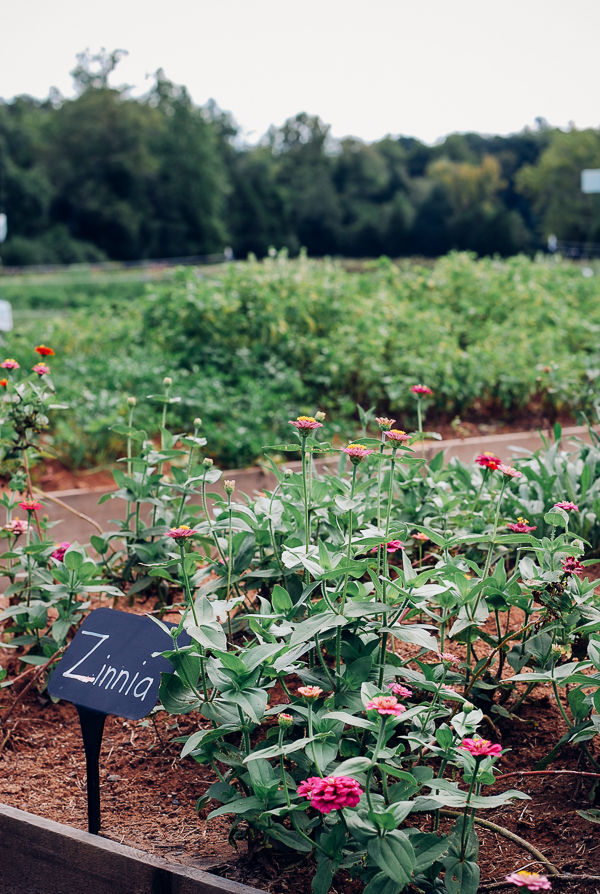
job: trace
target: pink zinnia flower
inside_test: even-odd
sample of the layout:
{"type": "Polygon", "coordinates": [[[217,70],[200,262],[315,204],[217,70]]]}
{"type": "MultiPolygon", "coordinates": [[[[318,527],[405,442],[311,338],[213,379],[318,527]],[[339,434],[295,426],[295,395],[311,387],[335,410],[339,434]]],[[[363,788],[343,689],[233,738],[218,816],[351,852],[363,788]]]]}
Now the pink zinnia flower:
{"type": "Polygon", "coordinates": [[[288,424],[291,424],[301,431],[306,431],[315,429],[319,427],[323,427],[322,423],[318,422],[314,417],[300,416],[294,421],[290,420],[288,424]]]}
{"type": "Polygon", "coordinates": [[[12,358],[8,358],[0,364],[0,368],[11,369],[16,369],[20,368],[20,364],[13,359],[12,358]]]}
{"type": "Polygon", "coordinates": [[[418,384],[411,387],[410,390],[413,393],[417,395],[432,395],[433,391],[429,387],[422,384],[418,384]]]}
{"type": "Polygon", "coordinates": [[[366,711],[375,710],[381,715],[386,715],[399,716],[407,710],[405,706],[400,704],[395,696],[376,696],[366,704],[365,709],[366,711]]]}
{"type": "Polygon", "coordinates": [[[43,508],[42,504],[34,500],[26,500],[19,503],[18,506],[25,511],[30,512],[35,512],[40,510],[43,508]]]}
{"type": "Polygon", "coordinates": [[[487,452],[476,456],[475,462],[482,467],[488,468],[493,471],[499,468],[501,464],[501,459],[493,454],[487,452]]]}
{"type": "Polygon", "coordinates": [[[376,417],[376,421],[380,429],[380,431],[385,432],[389,431],[396,420],[390,418],[384,417],[376,417]]]}
{"type": "Polygon", "coordinates": [[[166,534],[173,539],[178,540],[187,538],[199,532],[190,528],[190,526],[185,525],[181,525],[177,528],[173,528],[166,534]]]}
{"type": "Polygon", "coordinates": [[[412,690],[400,684],[396,683],[388,684],[388,688],[393,694],[402,698],[409,698],[412,694],[412,690]]]}
{"type": "Polygon", "coordinates": [[[305,686],[297,688],[297,693],[309,701],[312,701],[317,699],[323,694],[323,690],[317,686],[305,686]]]}
{"type": "Polygon", "coordinates": [[[50,368],[46,364],[40,363],[32,367],[32,370],[37,373],[40,377],[50,373],[50,368]]]}
{"type": "Polygon", "coordinates": [[[452,653],[448,652],[439,652],[435,653],[440,661],[446,661],[451,663],[455,665],[460,663],[460,659],[452,653]]]}
{"type": "Polygon", "coordinates": [[[554,508],[559,508],[564,510],[568,512],[573,511],[579,512],[578,506],[572,502],[568,501],[562,501],[554,504],[554,508]]]}
{"type": "Polygon", "coordinates": [[[395,445],[398,444],[407,442],[411,438],[405,432],[401,430],[392,429],[385,432],[386,439],[395,442],[395,445]]]}
{"type": "Polygon", "coordinates": [[[523,473],[519,471],[513,467],[500,463],[498,466],[498,470],[500,471],[508,477],[519,479],[519,478],[523,477],[523,473]]]}
{"type": "Polygon", "coordinates": [[[519,533],[528,533],[531,531],[536,530],[536,526],[530,526],[527,519],[522,517],[518,517],[517,523],[508,523],[507,527],[514,532],[519,533]]]}
{"type": "MultiPolygon", "coordinates": [[[[391,540],[386,545],[386,551],[389,553],[393,553],[401,549],[405,549],[405,546],[403,542],[399,540],[391,540]]],[[[375,552],[383,547],[383,544],[380,544],[379,547],[374,547],[370,552],[375,552]]]]}
{"type": "Polygon", "coordinates": [[[71,542],[64,541],[56,544],[56,549],[51,553],[51,557],[61,562],[65,561],[64,560],[64,555],[71,545],[71,542]]]}
{"type": "Polygon", "coordinates": [[[565,575],[575,574],[580,576],[585,571],[585,567],[576,557],[570,556],[561,561],[562,568],[565,575]]]}
{"type": "Polygon", "coordinates": [[[342,449],[343,452],[350,456],[351,462],[355,465],[359,463],[367,456],[375,452],[373,449],[369,449],[359,444],[354,444],[342,449]]]}
{"type": "Polygon", "coordinates": [[[491,741],[478,737],[474,739],[466,737],[458,748],[469,752],[472,756],[477,757],[496,756],[501,754],[502,749],[501,745],[491,743],[491,741]]]}
{"type": "Polygon", "coordinates": [[[55,356],[55,351],[52,349],[42,344],[35,347],[34,350],[36,352],[42,357],[47,356],[55,356]]]}
{"type": "Polygon", "coordinates": [[[514,872],[505,877],[506,881],[513,884],[518,887],[523,887],[530,891],[546,891],[551,890],[551,884],[547,877],[538,873],[534,873],[523,870],[524,871],[514,872]]]}
{"type": "Polygon", "coordinates": [[[29,525],[27,521],[21,520],[16,516],[13,520],[4,526],[4,530],[17,536],[17,537],[27,532],[29,525]]]}
{"type": "Polygon", "coordinates": [[[333,810],[338,810],[347,807],[353,808],[357,806],[362,794],[362,790],[357,780],[344,776],[328,776],[323,778],[317,777],[311,777],[298,785],[297,792],[300,796],[308,798],[312,807],[322,813],[328,814],[333,810]]]}
{"type": "Polygon", "coordinates": [[[415,533],[411,535],[412,539],[422,542],[428,541],[429,540],[428,536],[421,532],[415,532],[415,533]]]}

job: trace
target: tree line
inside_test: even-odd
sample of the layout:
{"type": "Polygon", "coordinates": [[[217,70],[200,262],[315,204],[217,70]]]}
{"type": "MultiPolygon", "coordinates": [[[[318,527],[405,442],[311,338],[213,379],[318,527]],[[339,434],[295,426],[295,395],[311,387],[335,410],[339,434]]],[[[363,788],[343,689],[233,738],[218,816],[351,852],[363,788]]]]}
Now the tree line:
{"type": "Polygon", "coordinates": [[[148,94],[134,99],[127,87],[113,88],[107,82],[119,59],[118,51],[93,57],[81,53],[73,75],[78,94],[69,100],[52,91],[45,101],[22,95],[0,103],[0,209],[8,213],[9,236],[1,251],[4,265],[175,257],[216,253],[229,244],[237,257],[266,255],[270,246],[287,247],[293,255],[303,246],[312,256],[439,256],[452,249],[473,251],[480,255],[532,253],[544,246],[550,232],[562,240],[600,242],[600,196],[580,194],[580,170],[600,166],[600,129],[560,131],[538,118],[535,127],[507,136],[454,133],[431,147],[412,137],[390,136],[370,144],[353,137],[335,140],[320,117],[302,113],[271,129],[256,146],[241,145],[236,121],[213,102],[197,107],[185,87],[172,83],[160,69],[148,94]]]}

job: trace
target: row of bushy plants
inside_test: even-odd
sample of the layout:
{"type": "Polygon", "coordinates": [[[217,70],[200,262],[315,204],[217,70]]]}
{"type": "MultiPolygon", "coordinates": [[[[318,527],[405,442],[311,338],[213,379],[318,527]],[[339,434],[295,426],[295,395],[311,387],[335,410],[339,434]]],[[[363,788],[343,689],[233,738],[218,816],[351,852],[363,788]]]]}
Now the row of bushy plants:
{"type": "MultiPolygon", "coordinates": [[[[213,458],[232,469],[258,460],[263,443],[284,434],[280,420],[299,408],[306,411],[320,405],[335,422],[337,433],[348,434],[355,420],[356,404],[375,405],[415,423],[415,403],[408,388],[416,377],[428,381],[435,392],[428,410],[441,420],[476,412],[503,419],[533,403],[546,416],[590,408],[598,396],[600,307],[596,276],[583,276],[581,267],[555,259],[477,260],[463,253],[439,259],[432,268],[382,259],[363,272],[347,272],[338,262],[274,257],[265,261],[230,264],[214,273],[183,269],[170,281],[152,284],[143,297],[107,301],[53,320],[43,319],[18,327],[9,337],[8,352],[16,352],[23,337],[55,343],[62,357],[52,371],[77,424],[76,437],[71,423],[58,421],[54,447],[71,465],[96,465],[113,457],[120,447],[108,429],[123,413],[120,395],[125,392],[142,399],[152,392],[157,377],[168,375],[175,380],[181,400],[174,412],[180,423],[201,410],[213,458]]],[[[146,425],[158,426],[161,409],[156,403],[146,425]]]]}

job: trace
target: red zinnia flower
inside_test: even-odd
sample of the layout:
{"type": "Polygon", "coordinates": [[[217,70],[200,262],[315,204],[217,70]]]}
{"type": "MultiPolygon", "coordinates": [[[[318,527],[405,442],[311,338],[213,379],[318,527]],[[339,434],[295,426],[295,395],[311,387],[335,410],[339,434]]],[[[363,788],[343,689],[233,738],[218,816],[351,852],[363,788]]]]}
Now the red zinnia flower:
{"type": "Polygon", "coordinates": [[[419,395],[432,395],[433,391],[429,387],[422,384],[418,384],[411,387],[410,390],[413,393],[419,395]]]}
{"type": "Polygon", "coordinates": [[[518,517],[517,523],[508,523],[507,527],[514,532],[519,533],[528,533],[531,531],[536,530],[536,526],[530,526],[527,519],[522,517],[518,517]]]}
{"type": "Polygon", "coordinates": [[[314,417],[303,416],[299,416],[295,421],[290,420],[289,423],[295,426],[298,430],[302,431],[306,431],[315,429],[319,427],[323,427],[322,423],[318,422],[314,417]]]}
{"type": "Polygon", "coordinates": [[[501,754],[502,749],[501,745],[491,743],[491,741],[478,737],[474,739],[466,737],[458,748],[467,751],[474,757],[496,756],[501,754]]]}
{"type": "Polygon", "coordinates": [[[13,359],[12,358],[8,358],[0,364],[0,368],[12,369],[16,369],[20,368],[20,364],[13,359]]]}
{"type": "Polygon", "coordinates": [[[56,544],[56,549],[51,553],[51,557],[61,562],[65,561],[64,560],[64,555],[71,545],[71,542],[64,541],[56,544]]]}
{"type": "Polygon", "coordinates": [[[31,368],[35,372],[40,376],[42,376],[50,373],[50,368],[46,364],[40,363],[31,368]]]}
{"type": "Polygon", "coordinates": [[[4,388],[6,388],[8,385],[8,381],[6,378],[2,378],[1,380],[0,378],[0,386],[4,388]]]}
{"type": "Polygon", "coordinates": [[[25,511],[30,512],[35,512],[40,510],[44,507],[42,504],[34,500],[26,500],[19,503],[19,507],[25,511]]]}
{"type": "Polygon", "coordinates": [[[547,877],[543,875],[522,870],[523,871],[513,872],[505,877],[506,881],[513,884],[518,887],[523,887],[532,892],[551,890],[552,886],[547,877]]]}
{"type": "Polygon", "coordinates": [[[562,501],[554,504],[554,508],[559,508],[564,510],[568,512],[573,511],[579,512],[578,506],[572,502],[568,501],[562,501]]]}
{"type": "Polygon", "coordinates": [[[523,477],[523,473],[519,471],[513,467],[500,463],[497,468],[508,477],[515,478],[517,479],[523,477]]]}
{"type": "Polygon", "coordinates": [[[185,539],[199,532],[192,529],[186,525],[181,525],[176,528],[172,528],[166,535],[170,537],[175,540],[185,539]]]}
{"type": "Polygon", "coordinates": [[[35,352],[36,352],[41,356],[55,356],[54,350],[44,345],[39,345],[34,348],[35,352]]]}
{"type": "Polygon", "coordinates": [[[366,711],[375,710],[381,715],[386,715],[399,716],[407,710],[405,706],[400,704],[395,696],[376,696],[366,704],[365,709],[366,711]]]}
{"type": "Polygon", "coordinates": [[[297,792],[300,796],[308,798],[312,807],[322,813],[328,814],[333,810],[338,810],[347,807],[353,808],[357,806],[360,800],[362,790],[357,780],[344,776],[328,776],[323,778],[317,777],[311,777],[298,785],[297,792]]]}
{"type": "Polygon", "coordinates": [[[477,456],[475,460],[476,463],[481,466],[489,469],[493,471],[499,468],[501,464],[501,459],[493,454],[487,452],[477,456]]]}
{"type": "Polygon", "coordinates": [[[392,429],[385,432],[385,437],[390,440],[396,442],[395,446],[400,443],[404,443],[411,439],[404,431],[392,429]]]}
{"type": "Polygon", "coordinates": [[[585,571],[585,567],[576,557],[570,556],[561,561],[561,564],[565,575],[575,574],[579,576],[585,571]]]}

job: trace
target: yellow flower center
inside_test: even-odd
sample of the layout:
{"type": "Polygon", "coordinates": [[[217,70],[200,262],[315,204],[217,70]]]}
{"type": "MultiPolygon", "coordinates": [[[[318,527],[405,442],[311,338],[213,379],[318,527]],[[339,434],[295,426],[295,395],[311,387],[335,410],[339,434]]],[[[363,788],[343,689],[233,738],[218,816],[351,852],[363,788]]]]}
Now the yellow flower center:
{"type": "Polygon", "coordinates": [[[181,530],[190,530],[190,526],[186,525],[180,525],[179,528],[181,530]]]}
{"type": "Polygon", "coordinates": [[[303,422],[314,422],[317,420],[313,417],[307,416],[299,416],[296,421],[303,422]]]}
{"type": "Polygon", "coordinates": [[[518,517],[518,522],[522,524],[529,524],[528,520],[522,517],[518,517]]]}

